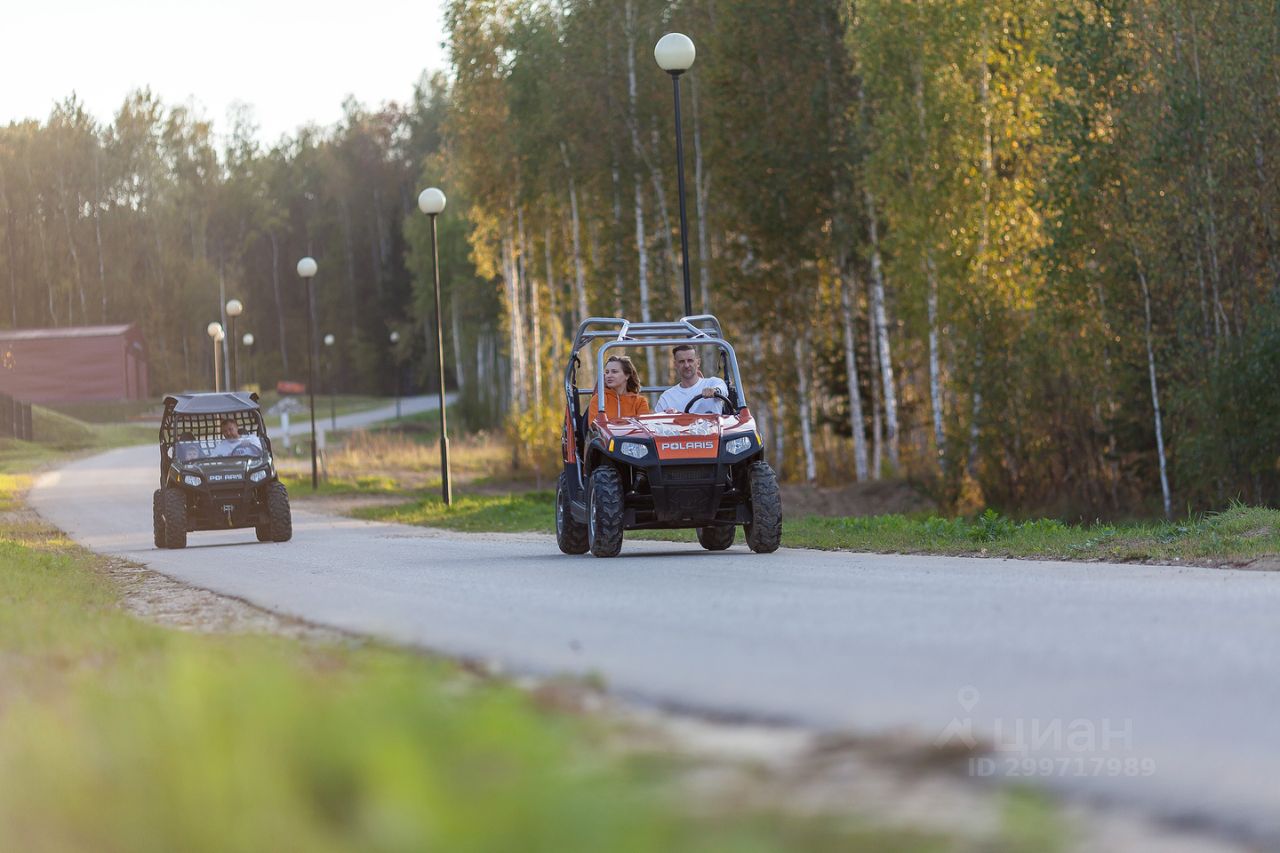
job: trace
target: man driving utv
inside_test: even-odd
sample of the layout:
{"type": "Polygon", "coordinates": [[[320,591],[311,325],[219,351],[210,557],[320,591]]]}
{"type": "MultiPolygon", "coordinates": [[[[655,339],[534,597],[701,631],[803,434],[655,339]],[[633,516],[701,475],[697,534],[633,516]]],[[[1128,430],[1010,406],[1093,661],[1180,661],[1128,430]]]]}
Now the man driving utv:
{"type": "Polygon", "coordinates": [[[689,411],[698,414],[720,414],[721,402],[713,397],[717,392],[728,398],[728,389],[726,383],[718,377],[701,377],[701,360],[692,344],[680,344],[673,349],[673,358],[678,384],[670,388],[661,395],[656,406],[657,411],[669,413],[684,412],[689,401],[700,395],[703,399],[693,404],[689,411]]]}

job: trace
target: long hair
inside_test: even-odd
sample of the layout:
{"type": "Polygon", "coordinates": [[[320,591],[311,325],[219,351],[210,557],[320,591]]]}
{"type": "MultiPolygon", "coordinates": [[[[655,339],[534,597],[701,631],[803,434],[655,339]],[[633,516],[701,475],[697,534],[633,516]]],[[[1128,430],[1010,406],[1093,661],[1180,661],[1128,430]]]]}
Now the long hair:
{"type": "Polygon", "coordinates": [[[626,382],[625,389],[627,393],[635,394],[640,392],[641,388],[638,372],[632,361],[628,356],[620,355],[609,356],[606,362],[606,366],[612,362],[616,362],[620,364],[626,377],[626,382]]]}

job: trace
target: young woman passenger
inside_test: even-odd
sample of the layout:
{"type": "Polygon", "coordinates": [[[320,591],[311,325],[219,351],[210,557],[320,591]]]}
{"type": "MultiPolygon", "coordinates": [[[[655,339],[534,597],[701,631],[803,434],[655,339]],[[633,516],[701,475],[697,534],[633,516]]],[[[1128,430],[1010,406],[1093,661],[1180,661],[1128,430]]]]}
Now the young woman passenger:
{"type": "MultiPolygon", "coordinates": [[[[603,378],[605,389],[605,415],[610,418],[624,418],[651,413],[647,398],[640,393],[641,385],[637,370],[628,356],[611,356],[605,363],[603,378]]],[[[598,405],[598,394],[592,393],[587,410],[594,418],[598,405]]]]}

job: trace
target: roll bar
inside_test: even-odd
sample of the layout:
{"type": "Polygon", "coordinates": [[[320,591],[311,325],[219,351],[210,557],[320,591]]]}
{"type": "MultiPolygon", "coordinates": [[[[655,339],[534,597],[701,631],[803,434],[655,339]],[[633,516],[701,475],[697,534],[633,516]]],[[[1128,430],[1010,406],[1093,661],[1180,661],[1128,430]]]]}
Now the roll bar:
{"type": "MultiPolygon", "coordinates": [[[[703,314],[683,317],[675,321],[647,322],[632,322],[624,318],[590,317],[582,321],[577,330],[565,374],[566,401],[573,407],[574,396],[578,391],[574,379],[579,362],[578,353],[584,347],[595,341],[605,341],[597,353],[596,390],[599,412],[604,410],[603,370],[608,350],[625,347],[655,347],[688,344],[719,347],[727,357],[730,376],[738,394],[739,406],[746,405],[736,354],[732,346],[724,339],[721,325],[714,315],[703,314]]],[[[666,390],[655,386],[646,386],[643,391],[666,390]]]]}

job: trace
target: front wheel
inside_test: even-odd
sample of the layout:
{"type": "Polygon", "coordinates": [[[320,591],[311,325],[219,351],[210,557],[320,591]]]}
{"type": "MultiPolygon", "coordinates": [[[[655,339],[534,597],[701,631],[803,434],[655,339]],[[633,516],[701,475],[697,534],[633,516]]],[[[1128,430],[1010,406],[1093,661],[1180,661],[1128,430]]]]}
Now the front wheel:
{"type": "Polygon", "coordinates": [[[267,501],[268,523],[270,530],[270,540],[276,542],[288,542],[292,536],[292,524],[290,504],[287,489],[283,483],[276,481],[267,486],[267,501]]]}
{"type": "Polygon", "coordinates": [[[736,531],[736,526],[710,526],[697,528],[697,538],[703,548],[710,551],[722,551],[728,549],[734,542],[736,531]]]}
{"type": "Polygon", "coordinates": [[[177,549],[185,548],[187,543],[187,514],[186,495],[180,488],[170,487],[162,490],[160,498],[162,511],[164,530],[164,548],[177,549]]]}
{"type": "Polygon", "coordinates": [[[766,462],[758,461],[748,467],[748,482],[750,494],[752,521],[744,526],[745,537],[749,548],[755,553],[772,553],[780,547],[782,531],[782,514],[781,499],[776,474],[766,462]]]}
{"type": "Polygon", "coordinates": [[[564,554],[578,555],[586,553],[589,548],[589,540],[587,526],[574,520],[571,512],[569,478],[568,472],[561,472],[557,487],[555,524],[557,545],[564,554]]]}
{"type": "Polygon", "coordinates": [[[613,557],[620,553],[623,539],[623,499],[620,474],[616,469],[608,465],[603,465],[592,472],[588,497],[588,544],[590,552],[597,557],[613,557]]]}

